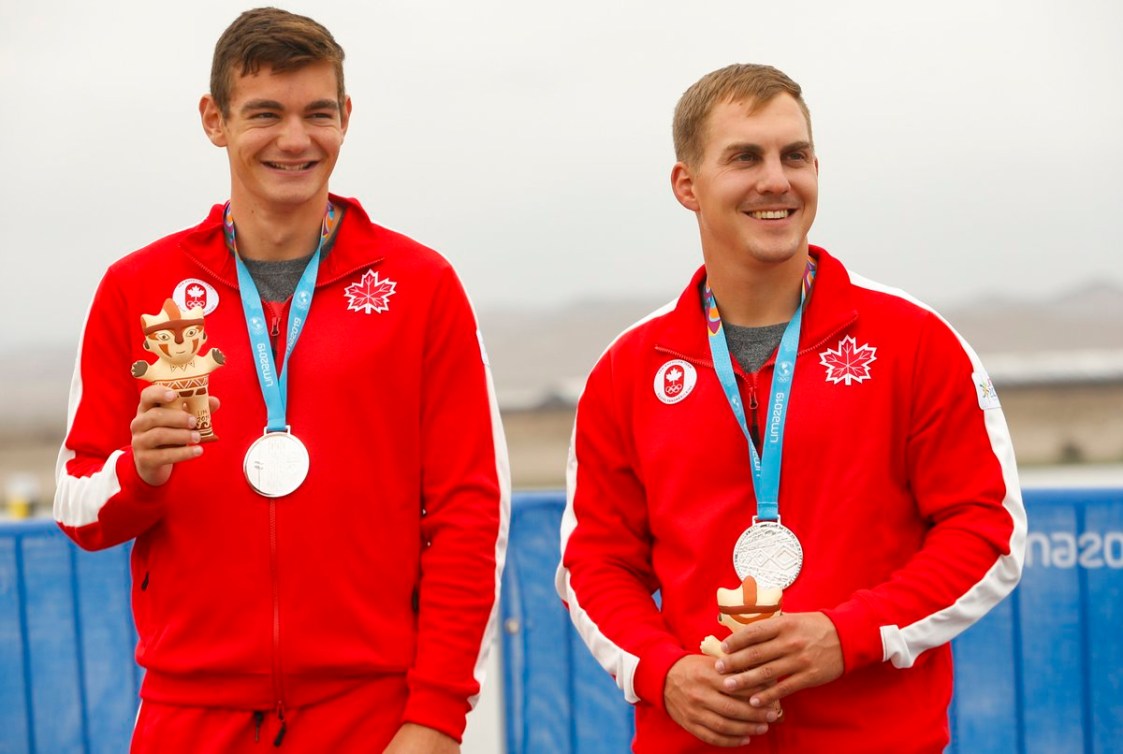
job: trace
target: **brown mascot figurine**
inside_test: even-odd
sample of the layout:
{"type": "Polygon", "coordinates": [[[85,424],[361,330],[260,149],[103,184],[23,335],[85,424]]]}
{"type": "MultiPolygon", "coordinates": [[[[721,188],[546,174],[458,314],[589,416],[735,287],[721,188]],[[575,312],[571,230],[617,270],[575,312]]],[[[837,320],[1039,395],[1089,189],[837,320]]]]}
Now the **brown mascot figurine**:
{"type": "Polygon", "coordinates": [[[207,338],[204,327],[203,308],[189,308],[183,313],[172,299],[167,299],[159,313],[152,315],[141,314],[145,339],[144,348],[159,357],[153,364],[139,359],[132,366],[132,376],[172,389],[182,401],[182,408],[196,417],[201,443],[218,440],[212,429],[208,393],[208,375],[223,365],[226,359],[219,349],[211,348],[204,357],[199,352],[207,338]]]}
{"type": "MultiPolygon", "coordinates": [[[[717,602],[719,611],[718,622],[732,631],[757,621],[772,617],[780,612],[782,591],[779,587],[768,587],[759,589],[753,576],[747,574],[739,588],[729,589],[717,588],[717,602]]],[[[718,658],[724,657],[725,653],[721,651],[721,640],[710,634],[700,644],[700,650],[705,654],[718,658]]]]}

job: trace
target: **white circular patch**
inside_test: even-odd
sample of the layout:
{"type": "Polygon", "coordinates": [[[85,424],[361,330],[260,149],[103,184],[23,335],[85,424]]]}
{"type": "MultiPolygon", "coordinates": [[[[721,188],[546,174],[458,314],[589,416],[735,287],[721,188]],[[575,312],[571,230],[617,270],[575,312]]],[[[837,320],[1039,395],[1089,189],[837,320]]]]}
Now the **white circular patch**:
{"type": "Polygon", "coordinates": [[[687,361],[677,359],[666,362],[658,369],[655,377],[653,386],[657,398],[664,403],[670,405],[678,403],[687,397],[693,390],[697,380],[697,373],[695,367],[687,361]]]}
{"type": "Polygon", "coordinates": [[[172,297],[176,304],[184,311],[191,308],[202,307],[205,316],[213,312],[218,305],[219,299],[217,290],[207,282],[193,278],[182,280],[176,287],[172,297]]]}

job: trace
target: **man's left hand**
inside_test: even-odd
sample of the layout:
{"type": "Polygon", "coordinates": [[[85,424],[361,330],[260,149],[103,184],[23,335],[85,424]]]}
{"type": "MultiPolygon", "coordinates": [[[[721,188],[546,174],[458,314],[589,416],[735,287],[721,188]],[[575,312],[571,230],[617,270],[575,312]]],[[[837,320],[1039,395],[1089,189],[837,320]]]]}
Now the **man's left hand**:
{"type": "Polygon", "coordinates": [[[399,729],[397,733],[384,751],[384,754],[460,754],[460,744],[454,739],[434,729],[412,723],[405,723],[399,729]]]}
{"type": "Polygon", "coordinates": [[[773,682],[772,686],[753,695],[749,702],[756,707],[768,706],[801,689],[825,684],[841,676],[844,668],[840,639],[833,624],[823,613],[791,613],[756,622],[735,632],[723,642],[723,649],[729,656],[718,661],[715,668],[726,677],[723,684],[727,693],[748,688],[761,687],[773,682]]]}

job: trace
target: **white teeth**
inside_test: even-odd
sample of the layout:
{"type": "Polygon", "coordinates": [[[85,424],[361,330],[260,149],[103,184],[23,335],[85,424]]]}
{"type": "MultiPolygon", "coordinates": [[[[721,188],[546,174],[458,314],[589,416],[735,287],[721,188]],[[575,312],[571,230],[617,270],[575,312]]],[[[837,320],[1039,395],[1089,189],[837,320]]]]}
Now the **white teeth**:
{"type": "Polygon", "coordinates": [[[267,163],[271,168],[287,171],[299,171],[307,169],[311,167],[313,163],[311,162],[295,165],[282,164],[270,162],[271,163],[267,163]]]}
{"type": "Polygon", "coordinates": [[[749,212],[750,216],[756,219],[783,219],[787,217],[791,214],[792,210],[768,210],[749,212]]]}

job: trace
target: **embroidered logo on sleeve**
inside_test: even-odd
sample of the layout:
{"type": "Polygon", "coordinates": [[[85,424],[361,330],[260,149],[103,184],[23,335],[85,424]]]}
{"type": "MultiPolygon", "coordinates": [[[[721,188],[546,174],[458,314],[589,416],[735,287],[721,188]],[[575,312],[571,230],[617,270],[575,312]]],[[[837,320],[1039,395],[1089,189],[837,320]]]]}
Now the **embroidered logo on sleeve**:
{"type": "Polygon", "coordinates": [[[992,381],[989,377],[986,372],[980,371],[972,373],[972,378],[976,391],[980,408],[983,410],[996,409],[1000,408],[1000,402],[992,381]]]}
{"type": "Polygon", "coordinates": [[[842,383],[848,386],[855,382],[860,383],[871,378],[870,366],[876,359],[876,348],[868,345],[857,346],[855,337],[847,336],[840,340],[836,349],[828,349],[820,353],[820,362],[826,369],[826,380],[835,384],[842,383]]]}
{"type": "Polygon", "coordinates": [[[175,287],[172,298],[181,310],[196,308],[202,308],[204,316],[211,314],[219,304],[219,297],[216,289],[207,282],[194,278],[190,278],[182,281],[175,287]]]}
{"type": "Polygon", "coordinates": [[[697,373],[695,367],[687,361],[677,359],[666,362],[657,371],[653,385],[656,396],[662,402],[668,405],[673,405],[685,399],[694,389],[697,379],[697,373]]]}
{"type": "Polygon", "coordinates": [[[396,282],[388,279],[381,279],[376,271],[368,270],[362,277],[360,281],[349,285],[345,290],[345,294],[349,300],[348,310],[366,313],[387,311],[389,307],[389,296],[396,294],[396,282]]]}

